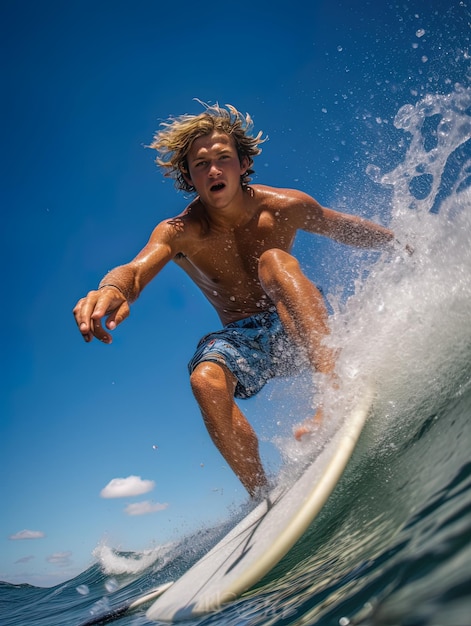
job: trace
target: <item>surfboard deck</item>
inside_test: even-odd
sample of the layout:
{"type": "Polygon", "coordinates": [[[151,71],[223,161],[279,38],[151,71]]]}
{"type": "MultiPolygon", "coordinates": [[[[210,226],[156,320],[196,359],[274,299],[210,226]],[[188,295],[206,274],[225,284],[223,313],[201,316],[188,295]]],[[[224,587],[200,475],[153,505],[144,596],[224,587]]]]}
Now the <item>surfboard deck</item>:
{"type": "Polygon", "coordinates": [[[291,486],[274,488],[264,500],[238,524],[211,550],[194,565],[152,604],[145,615],[152,621],[173,622],[183,621],[218,610],[225,604],[234,600],[255,584],[276,565],[304,533],[320,511],[340,479],[355,448],[372,405],[373,389],[368,389],[317,457],[291,486]]]}

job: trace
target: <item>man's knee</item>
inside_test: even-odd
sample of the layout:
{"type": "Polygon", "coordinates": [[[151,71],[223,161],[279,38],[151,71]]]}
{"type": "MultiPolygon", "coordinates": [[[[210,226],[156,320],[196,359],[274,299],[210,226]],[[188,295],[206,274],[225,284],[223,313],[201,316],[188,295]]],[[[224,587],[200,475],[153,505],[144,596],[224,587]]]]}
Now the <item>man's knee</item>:
{"type": "Polygon", "coordinates": [[[217,363],[210,361],[204,361],[195,368],[190,376],[190,382],[192,390],[196,398],[198,399],[209,394],[217,394],[224,393],[228,388],[228,377],[223,366],[217,363]]]}
{"type": "Polygon", "coordinates": [[[284,280],[289,280],[296,273],[301,271],[299,263],[295,257],[284,251],[276,248],[265,251],[261,256],[259,260],[259,277],[261,282],[265,289],[271,289],[284,280]]]}

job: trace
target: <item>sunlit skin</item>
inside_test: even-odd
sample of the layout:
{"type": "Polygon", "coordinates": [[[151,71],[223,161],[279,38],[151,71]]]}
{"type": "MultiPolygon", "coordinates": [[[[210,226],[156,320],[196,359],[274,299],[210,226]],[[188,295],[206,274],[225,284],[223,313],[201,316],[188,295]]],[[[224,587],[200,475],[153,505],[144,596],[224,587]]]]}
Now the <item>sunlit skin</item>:
{"type": "MultiPolygon", "coordinates": [[[[320,292],[303,273],[291,250],[298,230],[324,235],[342,243],[362,247],[381,247],[393,239],[392,231],[366,220],[323,207],[310,196],[297,190],[275,188],[261,185],[241,186],[241,177],[249,166],[247,159],[240,160],[232,137],[216,131],[195,140],[188,155],[188,171],[184,172],[186,180],[195,188],[197,196],[180,215],[163,221],[156,226],[147,244],[133,260],[110,271],[102,280],[100,289],[89,292],[74,308],[76,322],[85,341],[89,342],[95,337],[105,343],[112,343],[111,333],[129,314],[129,308],[147,284],[171,261],[176,262],[198,286],[217,312],[223,324],[242,319],[275,306],[283,325],[295,344],[306,354],[313,368],[334,382],[335,355],[323,343],[329,332],[327,310],[320,292]]],[[[267,479],[259,456],[257,436],[234,400],[235,376],[220,363],[204,362],[196,367],[190,381],[210,436],[228,463],[251,495],[267,485],[267,479]]],[[[312,429],[313,419],[294,431],[298,439],[312,429]]]]}

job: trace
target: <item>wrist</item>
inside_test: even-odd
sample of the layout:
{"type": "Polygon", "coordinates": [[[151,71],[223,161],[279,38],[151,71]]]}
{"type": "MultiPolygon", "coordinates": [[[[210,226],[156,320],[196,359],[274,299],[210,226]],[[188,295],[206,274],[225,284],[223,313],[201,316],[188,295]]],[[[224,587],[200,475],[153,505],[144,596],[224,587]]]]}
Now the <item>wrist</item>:
{"type": "Polygon", "coordinates": [[[101,282],[99,286],[98,285],[98,290],[108,287],[116,289],[123,295],[126,300],[130,300],[129,299],[127,295],[123,289],[117,285],[112,283],[105,283],[101,284],[101,282]]]}

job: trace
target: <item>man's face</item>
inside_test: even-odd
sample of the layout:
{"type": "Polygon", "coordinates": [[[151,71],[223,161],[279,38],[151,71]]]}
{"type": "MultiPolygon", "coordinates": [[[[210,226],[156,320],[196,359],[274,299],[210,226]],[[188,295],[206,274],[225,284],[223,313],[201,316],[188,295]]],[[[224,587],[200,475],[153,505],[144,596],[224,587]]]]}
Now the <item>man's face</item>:
{"type": "Polygon", "coordinates": [[[220,131],[214,131],[210,134],[202,136],[195,140],[188,154],[187,160],[188,166],[187,182],[194,186],[202,201],[209,206],[222,206],[230,202],[241,190],[240,178],[248,169],[248,159],[244,158],[241,163],[232,137],[220,131]]]}

